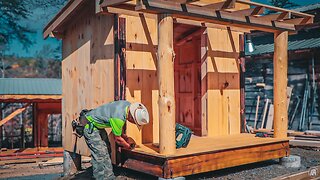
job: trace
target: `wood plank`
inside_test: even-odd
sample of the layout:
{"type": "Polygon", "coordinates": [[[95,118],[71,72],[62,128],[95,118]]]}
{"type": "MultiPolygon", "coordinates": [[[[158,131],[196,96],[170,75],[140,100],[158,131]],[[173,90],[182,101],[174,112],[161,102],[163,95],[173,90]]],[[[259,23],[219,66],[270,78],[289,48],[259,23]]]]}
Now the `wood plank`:
{"type": "Polygon", "coordinates": [[[309,135],[320,136],[320,131],[308,130],[304,132],[306,133],[304,134],[309,135]]]}
{"type": "Polygon", "coordinates": [[[234,27],[230,27],[228,26],[222,25],[211,23],[206,23],[199,21],[192,20],[188,19],[176,18],[174,18],[174,22],[177,23],[185,24],[194,26],[205,27],[211,28],[222,29],[227,30],[229,27],[232,31],[239,32],[245,32],[250,33],[250,29],[234,27]]]}
{"type": "Polygon", "coordinates": [[[305,171],[301,172],[288,174],[281,176],[277,177],[271,180],[297,180],[308,179],[313,178],[311,179],[316,179],[320,177],[320,166],[314,166],[316,167],[312,167],[305,171]]]}
{"type": "Polygon", "coordinates": [[[291,97],[293,89],[292,87],[287,87],[287,109],[289,112],[290,101],[291,103],[291,97]]]}
{"type": "Polygon", "coordinates": [[[286,9],[273,6],[259,3],[247,0],[236,0],[236,2],[249,5],[252,6],[259,6],[267,8],[267,9],[279,12],[287,12],[292,14],[293,15],[301,17],[314,17],[314,16],[309,14],[296,11],[294,11],[286,9]]]}
{"type": "Polygon", "coordinates": [[[158,152],[158,147],[152,144],[144,144],[136,148],[132,151],[154,156],[161,157],[168,157],[172,158],[174,157],[191,155],[200,154],[207,152],[216,152],[225,150],[245,147],[259,145],[276,143],[277,142],[285,142],[290,139],[261,138],[257,137],[253,134],[241,133],[243,134],[237,134],[220,136],[212,137],[202,137],[192,136],[192,137],[187,148],[177,149],[175,154],[169,155],[163,155],[158,152]],[[207,146],[203,146],[204,143],[207,146]]]}
{"type": "Polygon", "coordinates": [[[307,17],[305,18],[297,18],[285,20],[283,22],[292,24],[297,25],[303,25],[313,23],[313,18],[307,17]]]}
{"type": "MultiPolygon", "coordinates": [[[[158,154],[152,154],[145,152],[135,150],[133,151],[124,150],[122,156],[127,168],[136,170],[141,172],[145,172],[149,174],[164,178],[172,178],[180,176],[184,176],[221,169],[228,167],[237,166],[250,163],[272,159],[283,157],[289,155],[290,152],[288,140],[284,141],[279,140],[263,144],[259,144],[256,142],[249,145],[247,142],[251,142],[252,139],[261,139],[262,142],[272,138],[256,138],[252,135],[245,135],[245,138],[240,141],[247,145],[241,146],[233,146],[235,147],[230,149],[223,147],[219,150],[211,147],[211,150],[204,151],[201,153],[196,153],[195,151],[191,152],[187,155],[176,154],[171,156],[166,156],[158,154]],[[127,159],[130,161],[126,164],[127,159]]],[[[205,142],[214,145],[217,141],[208,140],[213,138],[204,138],[202,142],[201,137],[197,143],[198,148],[206,149],[206,146],[198,146],[205,142]]],[[[236,141],[229,142],[229,145],[235,142],[239,142],[239,139],[234,136],[228,139],[237,139],[236,141]]],[[[226,140],[223,137],[222,140],[226,140]]]]}
{"type": "Polygon", "coordinates": [[[275,21],[269,21],[259,20],[258,18],[245,16],[237,16],[231,15],[233,14],[229,12],[217,11],[212,11],[199,7],[187,4],[182,6],[180,4],[167,1],[163,2],[164,1],[154,0],[135,8],[137,10],[151,13],[168,12],[172,13],[174,17],[183,18],[202,21],[215,23],[220,24],[246,28],[265,31],[268,32],[274,32],[277,30],[281,30],[294,31],[295,29],[294,25],[275,21]]]}
{"type": "Polygon", "coordinates": [[[257,99],[257,101],[255,113],[254,126],[253,128],[256,129],[257,125],[258,117],[259,108],[260,104],[260,97],[258,94],[257,99]]]}
{"type": "Polygon", "coordinates": [[[138,144],[154,142],[152,143],[159,143],[159,116],[158,97],[159,91],[158,92],[157,70],[156,66],[157,61],[156,52],[156,48],[158,43],[157,36],[157,19],[152,16],[142,14],[137,16],[121,15],[121,17],[126,18],[126,28],[131,30],[126,32],[127,48],[126,56],[127,66],[127,78],[126,99],[131,102],[142,102],[147,108],[149,113],[150,121],[148,125],[143,127],[142,131],[139,131],[134,124],[127,123],[127,135],[131,136],[138,144]]]}
{"type": "Polygon", "coordinates": [[[273,14],[258,16],[255,18],[266,21],[283,21],[284,19],[288,19],[289,17],[289,13],[287,12],[281,12],[283,13],[273,14]]]}
{"type": "Polygon", "coordinates": [[[130,1],[132,0],[104,0],[100,5],[101,9],[102,8],[109,6],[114,6],[125,3],[130,1]]]}
{"type": "Polygon", "coordinates": [[[187,4],[199,1],[201,0],[173,0],[173,1],[183,4],[187,4]]]}
{"type": "Polygon", "coordinates": [[[55,32],[57,28],[63,24],[71,14],[83,4],[87,0],[70,0],[72,1],[68,1],[68,2],[59,12],[45,27],[43,33],[43,38],[46,38],[54,32],[55,32]]]}
{"type": "Polygon", "coordinates": [[[149,163],[133,159],[130,159],[126,160],[122,166],[122,167],[131,169],[137,171],[138,171],[155,176],[160,177],[162,177],[163,176],[162,167],[158,165],[156,165],[149,163]]]}
{"type": "Polygon", "coordinates": [[[90,152],[83,138],[76,138],[72,132],[71,121],[79,116],[80,111],[83,109],[90,109],[114,100],[114,95],[113,89],[114,89],[114,68],[113,27],[113,16],[111,15],[96,16],[94,10],[94,4],[87,7],[89,10],[78,14],[78,20],[72,22],[66,32],[67,36],[63,39],[63,51],[62,72],[62,79],[63,89],[62,87],[63,101],[62,115],[63,119],[62,126],[63,143],[64,149],[70,152],[75,152],[85,156],[89,156],[90,152]]]}
{"type": "Polygon", "coordinates": [[[234,15],[245,16],[254,16],[263,14],[265,10],[265,8],[261,6],[258,6],[254,8],[245,9],[234,11],[232,11],[233,16],[234,15]]]}
{"type": "Polygon", "coordinates": [[[291,146],[306,147],[320,148],[320,143],[319,141],[315,141],[301,140],[296,140],[294,139],[289,141],[291,146]]]}
{"type": "Polygon", "coordinates": [[[29,103],[25,105],[21,108],[17,109],[6,117],[0,121],[0,127],[12,119],[16,116],[21,113],[25,110],[26,110],[26,108],[31,104],[29,103]]]}
{"type": "Polygon", "coordinates": [[[208,100],[207,104],[208,112],[207,116],[208,122],[208,136],[212,137],[236,133],[240,133],[240,114],[235,112],[240,112],[240,89],[239,70],[237,66],[237,60],[239,49],[239,33],[232,31],[228,28],[224,30],[221,29],[207,28],[208,43],[208,48],[206,63],[206,72],[202,72],[202,78],[205,74],[208,82],[207,86],[208,100]],[[230,57],[225,57],[227,53],[230,53],[230,57]],[[221,52],[221,57],[216,57],[219,56],[218,51],[221,52]],[[228,85],[225,87],[226,81],[228,85]]]}
{"type": "Polygon", "coordinates": [[[266,129],[271,129],[273,128],[274,114],[274,105],[272,104],[270,104],[269,108],[268,117],[267,115],[266,129]]]}
{"type": "Polygon", "coordinates": [[[270,145],[265,145],[249,147],[236,149],[228,151],[229,150],[214,153],[210,153],[194,156],[174,159],[168,161],[167,166],[164,167],[164,178],[173,178],[193,174],[211,171],[229,167],[237,166],[245,164],[257,162],[272,159],[283,157],[289,155],[289,146],[288,142],[284,143],[277,143],[270,145]]]}
{"type": "Polygon", "coordinates": [[[261,127],[259,128],[263,129],[264,128],[265,120],[267,113],[267,112],[269,105],[269,101],[271,100],[268,99],[267,98],[264,106],[264,109],[262,119],[261,127]]]}
{"type": "Polygon", "coordinates": [[[230,9],[235,8],[235,4],[236,0],[228,0],[224,1],[215,3],[208,4],[201,7],[207,8],[211,10],[219,10],[230,9]]]}

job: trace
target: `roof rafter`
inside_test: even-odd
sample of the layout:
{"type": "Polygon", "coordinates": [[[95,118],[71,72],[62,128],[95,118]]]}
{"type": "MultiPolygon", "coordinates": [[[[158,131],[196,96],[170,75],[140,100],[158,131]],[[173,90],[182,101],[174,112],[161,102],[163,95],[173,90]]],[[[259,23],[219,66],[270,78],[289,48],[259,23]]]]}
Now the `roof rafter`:
{"type": "Polygon", "coordinates": [[[199,1],[200,0],[173,0],[173,1],[183,4],[187,4],[199,1]]]}
{"type": "Polygon", "coordinates": [[[237,0],[235,1],[242,4],[246,4],[252,6],[261,6],[266,8],[267,9],[272,10],[278,12],[289,12],[293,15],[301,17],[313,17],[313,15],[308,14],[299,12],[286,9],[273,6],[263,4],[250,1],[246,0],[237,0]]]}
{"type": "Polygon", "coordinates": [[[173,2],[157,0],[153,0],[147,1],[148,0],[143,0],[141,5],[136,6],[136,10],[144,11],[151,13],[172,13],[174,17],[178,17],[209,22],[226,25],[231,25],[237,27],[242,27],[252,29],[265,31],[270,32],[274,32],[280,30],[295,31],[295,26],[292,24],[288,24],[280,22],[274,21],[267,21],[259,19],[254,17],[244,16],[236,16],[229,12],[221,11],[214,11],[202,7],[196,6],[189,4],[180,4],[173,2]]]}
{"type": "Polygon", "coordinates": [[[220,2],[216,3],[212,3],[207,5],[205,5],[202,7],[209,8],[212,10],[217,10],[230,9],[235,8],[235,4],[236,0],[227,0],[225,1],[220,2]]]}
{"type": "Polygon", "coordinates": [[[258,7],[246,9],[233,11],[231,12],[235,15],[244,16],[254,16],[263,14],[265,12],[265,8],[261,6],[256,6],[258,7]]]}
{"type": "Polygon", "coordinates": [[[284,12],[276,14],[271,14],[257,17],[257,18],[262,19],[266,21],[281,21],[285,19],[290,19],[290,13],[288,12],[284,12]]]}
{"type": "Polygon", "coordinates": [[[113,6],[125,3],[130,1],[132,0],[104,0],[100,5],[100,7],[113,6]]]}

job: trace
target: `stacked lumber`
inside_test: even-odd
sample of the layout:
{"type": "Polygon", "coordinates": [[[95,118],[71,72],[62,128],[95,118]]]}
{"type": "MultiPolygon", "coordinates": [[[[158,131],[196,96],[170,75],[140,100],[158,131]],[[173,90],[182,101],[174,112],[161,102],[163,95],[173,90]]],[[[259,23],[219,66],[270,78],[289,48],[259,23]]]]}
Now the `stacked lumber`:
{"type": "Polygon", "coordinates": [[[25,149],[9,149],[11,150],[5,149],[1,149],[0,158],[0,164],[4,165],[10,163],[10,164],[15,163],[32,163],[37,162],[48,159],[56,157],[63,157],[63,149],[61,148],[29,148],[25,149]]]}
{"type": "MultiPolygon", "coordinates": [[[[289,143],[291,146],[298,147],[305,147],[316,148],[320,148],[320,131],[313,131],[309,130],[304,132],[295,131],[291,130],[289,130],[288,129],[287,134],[290,140],[289,143]]],[[[254,133],[259,133],[257,132],[263,133],[267,133],[269,137],[270,136],[273,136],[274,133],[273,130],[264,129],[260,129],[258,130],[254,130],[254,133]]]]}

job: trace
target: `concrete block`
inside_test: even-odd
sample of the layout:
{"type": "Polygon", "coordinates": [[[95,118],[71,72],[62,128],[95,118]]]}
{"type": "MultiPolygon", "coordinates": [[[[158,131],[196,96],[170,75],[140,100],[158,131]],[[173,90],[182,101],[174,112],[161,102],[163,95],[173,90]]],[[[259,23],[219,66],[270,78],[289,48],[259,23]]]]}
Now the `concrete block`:
{"type": "Polygon", "coordinates": [[[280,165],[282,165],[288,168],[297,168],[301,167],[301,158],[299,156],[293,155],[291,155],[287,157],[280,158],[280,165]]]}

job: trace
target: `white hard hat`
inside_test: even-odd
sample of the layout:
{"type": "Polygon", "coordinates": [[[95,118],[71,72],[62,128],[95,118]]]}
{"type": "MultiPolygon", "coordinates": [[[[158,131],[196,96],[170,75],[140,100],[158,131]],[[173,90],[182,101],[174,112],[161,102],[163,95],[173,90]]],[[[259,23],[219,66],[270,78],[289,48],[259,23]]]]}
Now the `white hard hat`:
{"type": "Polygon", "coordinates": [[[147,109],[143,104],[139,103],[135,102],[137,103],[133,103],[129,106],[129,110],[135,122],[139,129],[142,127],[139,127],[145,125],[149,123],[149,114],[147,109]]]}

